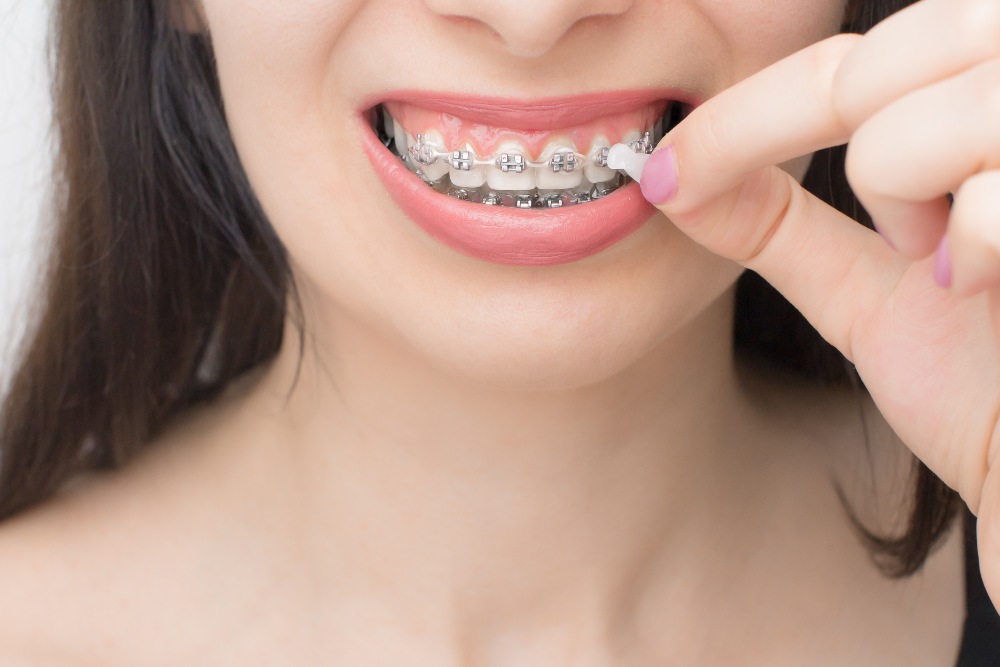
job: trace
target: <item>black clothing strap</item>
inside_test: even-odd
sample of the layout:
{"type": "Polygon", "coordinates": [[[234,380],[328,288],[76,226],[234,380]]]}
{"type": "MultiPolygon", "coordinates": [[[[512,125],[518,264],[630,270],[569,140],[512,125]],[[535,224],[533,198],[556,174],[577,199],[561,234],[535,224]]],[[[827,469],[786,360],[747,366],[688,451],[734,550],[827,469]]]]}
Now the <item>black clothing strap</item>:
{"type": "Polygon", "coordinates": [[[980,573],[976,536],[976,517],[965,509],[963,527],[965,552],[966,598],[966,616],[959,658],[956,667],[1000,667],[1000,616],[987,594],[980,573]]]}

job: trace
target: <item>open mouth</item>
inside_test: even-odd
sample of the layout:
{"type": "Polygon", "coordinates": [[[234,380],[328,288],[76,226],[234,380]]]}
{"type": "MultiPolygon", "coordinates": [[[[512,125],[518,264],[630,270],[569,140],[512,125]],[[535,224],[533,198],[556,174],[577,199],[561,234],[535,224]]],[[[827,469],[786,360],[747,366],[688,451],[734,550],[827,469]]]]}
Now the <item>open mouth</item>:
{"type": "Polygon", "coordinates": [[[661,138],[689,114],[692,106],[680,101],[662,100],[556,130],[515,129],[469,121],[446,112],[429,110],[408,102],[391,100],[376,105],[368,112],[369,121],[380,142],[431,189],[459,200],[476,204],[524,209],[551,209],[584,204],[600,200],[632,182],[629,176],[606,166],[609,147],[618,143],[626,144],[636,152],[650,153],[661,138]]]}
{"type": "Polygon", "coordinates": [[[427,90],[401,90],[385,94],[359,109],[358,118],[362,148],[386,193],[401,213],[433,239],[465,255],[488,262],[522,266],[552,266],[588,258],[622,241],[656,218],[656,209],[644,199],[636,182],[605,164],[606,149],[623,143],[638,151],[648,151],[701,102],[691,91],[665,88],[601,91],[570,96],[526,99],[491,97],[427,90]]]}

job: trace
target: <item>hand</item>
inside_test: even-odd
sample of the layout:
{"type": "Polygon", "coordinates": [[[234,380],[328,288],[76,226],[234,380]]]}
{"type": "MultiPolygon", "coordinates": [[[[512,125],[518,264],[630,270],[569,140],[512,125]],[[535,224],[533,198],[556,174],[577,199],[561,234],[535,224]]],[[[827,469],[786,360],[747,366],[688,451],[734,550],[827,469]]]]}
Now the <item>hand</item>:
{"type": "Polygon", "coordinates": [[[962,496],[979,519],[979,549],[984,581],[995,605],[1000,606],[1000,251],[1000,3],[995,0],[924,0],[890,17],[864,35],[837,35],[780,61],[704,103],[662,140],[642,175],[642,189],[653,202],[674,194],[658,207],[685,233],[711,250],[759,273],[787,297],[831,343],[853,362],[887,421],[916,455],[962,496]],[[848,180],[886,240],[807,193],[794,178],[774,165],[846,141],[848,180]],[[949,212],[948,193],[954,193],[954,205],[949,212]]]}

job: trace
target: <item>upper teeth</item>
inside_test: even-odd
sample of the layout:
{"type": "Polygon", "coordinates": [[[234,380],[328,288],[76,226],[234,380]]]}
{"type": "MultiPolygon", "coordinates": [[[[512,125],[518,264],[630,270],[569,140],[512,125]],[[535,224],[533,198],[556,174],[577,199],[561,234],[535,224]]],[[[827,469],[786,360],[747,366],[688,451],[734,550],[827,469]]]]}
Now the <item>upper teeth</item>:
{"type": "MultiPolygon", "coordinates": [[[[554,134],[538,153],[530,152],[518,136],[509,136],[496,144],[489,155],[480,155],[470,141],[462,140],[449,147],[444,135],[446,130],[432,127],[414,136],[383,108],[381,112],[383,142],[394,149],[410,170],[439,192],[470,202],[522,208],[555,208],[598,200],[630,182],[619,151],[613,167],[609,165],[609,151],[612,144],[624,144],[615,150],[645,154],[651,153],[655,143],[663,133],[663,123],[659,122],[649,131],[633,129],[609,142],[609,136],[594,134],[583,152],[566,133],[554,134]]],[[[624,160],[634,167],[633,161],[624,160]]]]}
{"type": "MultiPolygon", "coordinates": [[[[591,164],[600,168],[606,168],[608,145],[599,146],[587,156],[567,147],[557,147],[546,160],[531,161],[514,142],[504,142],[498,151],[486,157],[479,156],[470,147],[451,151],[445,149],[441,138],[432,130],[425,134],[418,134],[415,139],[407,136],[408,156],[425,169],[441,162],[457,171],[469,171],[478,166],[494,167],[505,173],[524,173],[528,168],[555,173],[573,173],[580,164],[591,164]]],[[[647,131],[641,135],[637,132],[630,133],[622,140],[636,152],[651,153],[654,147],[651,133],[647,131]]],[[[399,137],[398,126],[395,137],[399,137]]]]}

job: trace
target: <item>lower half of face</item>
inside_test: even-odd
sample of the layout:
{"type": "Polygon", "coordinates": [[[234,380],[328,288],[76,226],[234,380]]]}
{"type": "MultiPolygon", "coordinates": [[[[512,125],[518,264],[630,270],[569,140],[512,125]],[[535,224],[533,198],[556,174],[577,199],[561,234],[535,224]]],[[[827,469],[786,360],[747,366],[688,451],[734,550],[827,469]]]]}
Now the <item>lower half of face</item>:
{"type": "Polygon", "coordinates": [[[838,30],[843,0],[552,0],[546,3],[481,0],[366,1],[273,3],[262,0],[204,0],[202,4],[215,47],[229,124],[252,186],[287,249],[319,339],[336,337],[339,320],[437,366],[485,381],[537,387],[580,385],[613,375],[669,341],[688,328],[730,326],[714,309],[741,271],[692,243],[643,201],[635,182],[606,166],[607,147],[620,142],[642,153],[696,105],[770,63],[838,30]]]}

